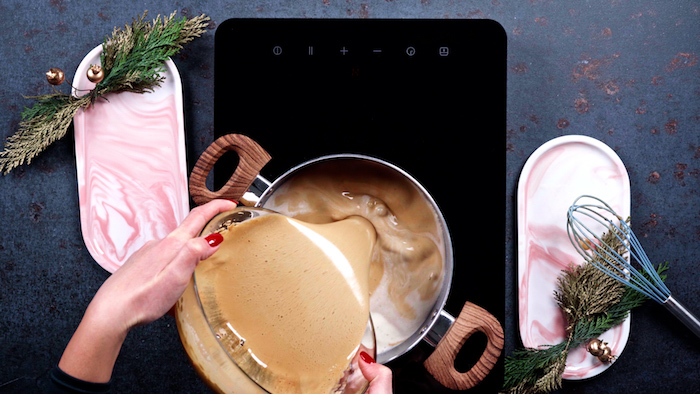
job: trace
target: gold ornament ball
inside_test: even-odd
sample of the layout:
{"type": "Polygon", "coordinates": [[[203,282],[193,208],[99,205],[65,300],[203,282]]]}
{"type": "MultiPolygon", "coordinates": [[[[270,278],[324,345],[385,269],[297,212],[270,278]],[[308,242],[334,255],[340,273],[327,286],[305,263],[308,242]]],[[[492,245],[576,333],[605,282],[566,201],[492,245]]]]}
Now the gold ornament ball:
{"type": "Polygon", "coordinates": [[[598,339],[594,339],[589,342],[587,349],[592,355],[597,357],[602,355],[603,354],[605,349],[609,349],[605,343],[598,339]]]}
{"type": "Polygon", "coordinates": [[[65,76],[64,73],[61,69],[57,68],[52,68],[47,72],[46,73],[46,77],[48,82],[53,85],[60,85],[65,80],[65,76]]]}
{"type": "Polygon", "coordinates": [[[98,83],[104,79],[104,73],[100,65],[93,65],[88,69],[87,73],[87,77],[89,81],[94,83],[98,83]]]}
{"type": "Polygon", "coordinates": [[[612,361],[614,357],[611,352],[611,350],[609,347],[605,346],[602,353],[598,356],[597,356],[600,361],[606,363],[612,361]]]}

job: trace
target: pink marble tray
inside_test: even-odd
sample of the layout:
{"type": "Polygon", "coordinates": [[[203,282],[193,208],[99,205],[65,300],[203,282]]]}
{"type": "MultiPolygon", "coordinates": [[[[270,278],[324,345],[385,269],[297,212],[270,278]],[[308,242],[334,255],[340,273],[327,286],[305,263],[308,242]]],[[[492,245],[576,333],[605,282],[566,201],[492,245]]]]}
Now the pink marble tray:
{"type": "MultiPolygon", "coordinates": [[[[165,63],[165,80],[160,88],[144,94],[122,93],[107,95],[107,100],[99,99],[85,111],[81,111],[74,117],[77,176],[82,234],[88,250],[99,265],[111,273],[121,266],[129,256],[148,241],[166,236],[182,221],[189,211],[181,81],[174,63],[170,60],[165,63]]],[[[85,57],[76,71],[73,94],[82,95],[88,93],[78,89],[91,89],[96,85],[87,80],[86,72],[90,65],[100,63],[101,45],[85,57]]]]}
{"type": "MultiPolygon", "coordinates": [[[[527,161],[520,176],[517,193],[519,326],[523,346],[536,348],[542,345],[552,345],[565,341],[565,320],[553,297],[557,278],[562,270],[571,263],[582,264],[582,260],[571,244],[566,232],[567,210],[577,197],[584,194],[596,196],[602,199],[625,218],[630,215],[630,186],[627,172],[622,162],[612,149],[599,141],[585,136],[572,135],[556,138],[546,143],[536,150],[527,161]]],[[[563,378],[571,380],[590,378],[606,370],[611,364],[602,363],[581,347],[569,353],[563,378]]],[[[614,355],[620,356],[627,342],[630,330],[629,317],[623,324],[604,333],[600,338],[610,344],[614,355]]]]}

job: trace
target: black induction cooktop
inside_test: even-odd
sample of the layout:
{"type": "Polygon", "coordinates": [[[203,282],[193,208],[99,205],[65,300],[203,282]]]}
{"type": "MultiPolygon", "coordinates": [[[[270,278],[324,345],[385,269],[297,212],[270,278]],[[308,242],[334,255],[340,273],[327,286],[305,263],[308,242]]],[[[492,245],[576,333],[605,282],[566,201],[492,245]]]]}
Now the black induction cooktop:
{"type": "MultiPolygon", "coordinates": [[[[267,179],[274,180],[292,167],[319,156],[336,153],[357,153],[381,158],[405,170],[418,180],[434,198],[444,215],[453,241],[454,257],[454,276],[446,310],[456,316],[467,300],[487,309],[503,323],[505,296],[505,234],[505,194],[506,38],[501,26],[491,20],[407,20],[229,19],[218,26],[215,41],[215,136],[234,132],[247,135],[259,143],[273,158],[260,172],[267,179]]],[[[419,363],[433,350],[426,343],[390,363],[394,371],[396,392],[435,392],[440,389],[419,363]]],[[[457,359],[458,369],[467,369],[484,347],[485,340],[477,334],[457,359]]],[[[496,392],[502,383],[502,360],[490,376],[470,392],[496,392]]],[[[220,187],[229,177],[235,164],[224,160],[216,164],[214,171],[215,187],[220,187]]]]}

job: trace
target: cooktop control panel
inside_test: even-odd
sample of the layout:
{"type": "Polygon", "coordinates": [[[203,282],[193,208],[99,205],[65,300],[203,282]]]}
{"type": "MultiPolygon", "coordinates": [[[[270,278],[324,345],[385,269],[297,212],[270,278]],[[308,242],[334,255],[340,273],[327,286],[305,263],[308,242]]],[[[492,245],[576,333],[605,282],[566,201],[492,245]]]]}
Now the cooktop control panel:
{"type": "Polygon", "coordinates": [[[402,167],[420,178],[421,182],[431,182],[433,168],[451,172],[455,171],[453,163],[475,176],[477,171],[467,165],[485,160],[492,164],[503,156],[505,115],[505,37],[496,22],[482,20],[345,20],[231,19],[222,23],[216,31],[215,92],[215,133],[219,135],[235,132],[249,135],[271,152],[273,159],[263,172],[274,178],[293,166],[309,159],[328,153],[361,153],[379,156],[402,167]],[[489,33],[501,42],[495,43],[488,38],[489,33]],[[479,155],[480,160],[466,158],[479,155]]]}
{"type": "MultiPolygon", "coordinates": [[[[505,291],[504,279],[505,165],[506,37],[501,25],[489,20],[402,20],[230,19],[218,25],[215,42],[215,136],[234,132],[249,135],[271,154],[272,159],[260,172],[266,179],[274,180],[292,167],[319,156],[338,153],[355,153],[373,156],[397,165],[417,179],[434,198],[444,215],[452,238],[455,259],[454,276],[447,307],[449,312],[456,315],[467,300],[483,306],[503,322],[505,291]]],[[[219,161],[214,170],[215,187],[220,187],[232,173],[235,162],[219,161]]]]}

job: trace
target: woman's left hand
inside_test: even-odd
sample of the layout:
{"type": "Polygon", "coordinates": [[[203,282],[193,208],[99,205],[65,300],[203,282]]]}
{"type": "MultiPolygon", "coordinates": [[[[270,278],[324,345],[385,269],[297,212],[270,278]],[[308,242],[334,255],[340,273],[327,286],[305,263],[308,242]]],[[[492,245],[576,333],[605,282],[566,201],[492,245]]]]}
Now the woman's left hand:
{"type": "Polygon", "coordinates": [[[149,242],[136,252],[110,277],[104,282],[89,305],[79,326],[68,345],[59,363],[59,368],[73,377],[92,382],[105,382],[110,380],[113,366],[122,344],[129,330],[135,326],[149,323],[163,316],[177,301],[184,291],[198,263],[212,255],[223,238],[218,233],[206,237],[196,237],[206,223],[217,214],[235,208],[236,203],[226,200],[215,200],[192,210],[179,227],[163,239],[149,242]]]}
{"type": "Polygon", "coordinates": [[[207,238],[197,236],[209,220],[217,214],[235,208],[235,203],[227,200],[215,200],[207,204],[194,208],[184,220],[180,226],[163,239],[150,241],[135,253],[109,278],[103,284],[95,296],[90,306],[101,309],[105,319],[127,331],[135,326],[149,323],[163,316],[177,301],[184,291],[198,263],[209,257],[217,250],[222,238],[219,234],[213,234],[207,238]]]}

